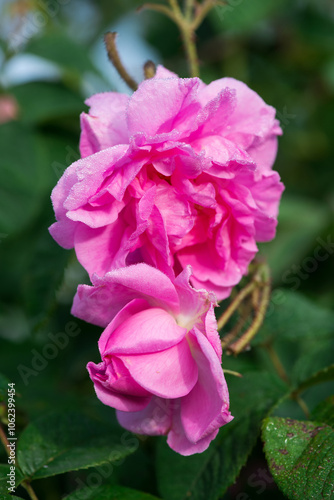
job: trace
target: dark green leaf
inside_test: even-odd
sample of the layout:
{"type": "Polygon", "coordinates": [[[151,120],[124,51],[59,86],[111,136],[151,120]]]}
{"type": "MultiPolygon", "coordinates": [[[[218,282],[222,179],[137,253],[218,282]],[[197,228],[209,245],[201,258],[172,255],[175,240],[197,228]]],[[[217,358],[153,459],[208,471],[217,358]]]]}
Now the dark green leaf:
{"type": "Polygon", "coordinates": [[[73,470],[88,468],[121,459],[135,451],[135,447],[123,442],[123,432],[119,429],[112,431],[100,422],[89,418],[82,414],[74,412],[68,412],[64,414],[53,414],[44,416],[33,422],[23,431],[18,442],[17,457],[19,465],[24,474],[34,479],[51,476],[73,470]]]}
{"type": "Polygon", "coordinates": [[[265,343],[269,340],[273,341],[278,354],[293,385],[297,387],[316,373],[333,362],[332,354],[334,346],[334,312],[322,308],[299,293],[283,289],[277,289],[273,293],[263,326],[253,341],[253,345],[265,343]]]}
{"type": "Polygon", "coordinates": [[[232,0],[228,0],[224,5],[213,10],[210,17],[219,30],[225,29],[242,30],[247,30],[254,29],[254,25],[260,21],[267,18],[275,13],[280,8],[284,7],[288,0],[278,0],[275,2],[263,2],[260,0],[254,0],[251,2],[245,2],[232,0]]]}
{"type": "Polygon", "coordinates": [[[7,391],[9,387],[8,388],[9,381],[10,383],[9,379],[0,373],[0,403],[4,401],[6,402],[7,400],[7,391]]]}
{"type": "MultiPolygon", "coordinates": [[[[4,464],[0,464],[0,493],[6,493],[8,492],[8,488],[10,485],[6,482],[10,479],[9,478],[8,474],[10,473],[10,465],[4,464]]],[[[17,487],[22,481],[24,479],[21,474],[17,467],[15,469],[15,483],[17,487]]],[[[1,494],[0,497],[1,499],[1,494]]],[[[9,497],[12,498],[14,497],[9,497]]]]}
{"type": "Polygon", "coordinates": [[[231,400],[231,411],[235,418],[232,422],[221,429],[217,437],[204,453],[187,457],[183,457],[170,450],[164,441],[161,441],[158,451],[157,463],[158,471],[158,484],[160,492],[165,500],[186,500],[187,498],[213,500],[218,499],[235,480],[246,461],[258,437],[262,420],[285,393],[287,389],[280,381],[268,374],[254,373],[248,373],[241,379],[232,378],[229,382],[229,389],[231,400]]]}
{"type": "MultiPolygon", "coordinates": [[[[274,281],[282,282],[295,290],[300,286],[303,281],[296,270],[297,266],[302,264],[305,256],[312,256],[315,260],[317,266],[322,263],[318,260],[317,262],[316,254],[312,255],[314,251],[319,245],[317,239],[322,230],[324,230],[330,222],[330,213],[324,206],[312,200],[284,195],[280,207],[277,232],[275,239],[271,242],[260,245],[261,252],[265,255],[271,268],[274,281]]],[[[309,278],[309,273],[302,270],[302,276],[306,276],[305,280],[309,278]]]]}
{"type": "Polygon", "coordinates": [[[311,377],[303,382],[298,388],[298,392],[301,392],[308,388],[323,382],[327,382],[331,380],[334,380],[334,365],[332,365],[316,373],[311,377]]]}
{"type": "Polygon", "coordinates": [[[282,289],[276,289],[273,293],[271,300],[260,335],[256,336],[253,343],[255,345],[262,342],[265,337],[272,337],[280,340],[285,339],[293,341],[316,337],[317,340],[331,337],[334,330],[334,313],[321,307],[301,294],[290,290],[282,289]]]}
{"type": "Polygon", "coordinates": [[[334,432],[332,428],[325,424],[274,417],[264,420],[262,433],[265,452],[271,472],[280,489],[292,500],[320,500],[333,498],[334,464],[334,456],[332,451],[334,446],[334,432]]]}
{"type": "Polygon", "coordinates": [[[0,161],[0,232],[12,234],[24,228],[37,213],[41,198],[48,183],[49,176],[46,151],[36,135],[29,130],[16,123],[12,122],[1,126],[0,141],[1,156],[0,161]]]}
{"type": "Polygon", "coordinates": [[[34,37],[26,46],[26,52],[31,53],[55,63],[65,70],[70,73],[76,73],[81,75],[86,71],[95,72],[97,71],[90,59],[88,55],[88,51],[84,49],[81,45],[70,38],[63,33],[54,33],[47,33],[40,37],[34,37]]]}
{"type": "Polygon", "coordinates": [[[72,493],[63,500],[80,500],[83,498],[86,500],[158,500],[157,497],[153,496],[149,494],[123,487],[119,486],[103,486],[96,488],[84,488],[72,493]]]}
{"type": "Polygon", "coordinates": [[[22,497],[19,497],[11,495],[1,494],[0,492],[0,500],[22,500],[22,497]]]}
{"type": "Polygon", "coordinates": [[[71,90],[60,84],[45,82],[32,82],[11,88],[11,92],[17,100],[20,108],[20,116],[23,122],[36,124],[34,123],[46,122],[58,118],[65,118],[74,115],[79,120],[79,114],[86,109],[83,98],[71,90]]]}
{"type": "Polygon", "coordinates": [[[316,407],[311,414],[311,421],[321,422],[331,426],[334,429],[334,396],[330,396],[316,407]]]}

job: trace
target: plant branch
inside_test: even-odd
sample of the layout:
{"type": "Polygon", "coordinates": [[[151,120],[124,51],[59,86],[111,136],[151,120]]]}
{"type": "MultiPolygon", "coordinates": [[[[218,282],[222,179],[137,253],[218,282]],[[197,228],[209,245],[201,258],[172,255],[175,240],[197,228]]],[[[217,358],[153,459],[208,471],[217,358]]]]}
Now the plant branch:
{"type": "Polygon", "coordinates": [[[263,322],[265,316],[269,301],[270,297],[270,286],[268,282],[264,286],[259,306],[257,310],[252,323],[250,327],[246,331],[238,340],[228,347],[228,350],[234,354],[238,354],[247,346],[258,331],[263,322]]]}
{"type": "MultiPolygon", "coordinates": [[[[234,327],[228,334],[224,336],[221,342],[222,346],[223,349],[227,347],[238,335],[242,330],[244,326],[248,319],[251,312],[251,302],[248,300],[245,304],[243,308],[244,309],[241,313],[241,315],[237,323],[234,327]]],[[[257,289],[254,289],[253,291],[252,298],[253,296],[257,289]]],[[[242,305],[243,304],[241,304],[240,309],[242,305]]]]}
{"type": "Polygon", "coordinates": [[[187,19],[191,19],[194,6],[195,0],[185,0],[185,16],[187,19]]]}
{"type": "Polygon", "coordinates": [[[225,326],[225,325],[240,305],[245,298],[251,293],[257,285],[256,281],[252,281],[241,290],[227,308],[222,315],[218,320],[218,331],[225,326]]]}
{"type": "Polygon", "coordinates": [[[160,13],[164,14],[176,23],[178,23],[178,21],[173,11],[169,8],[163,5],[150,3],[145,3],[137,9],[138,12],[145,9],[149,10],[153,10],[160,13]]]}
{"type": "Polygon", "coordinates": [[[179,5],[177,0],[168,0],[169,5],[170,3],[171,8],[175,14],[180,14],[178,15],[182,16],[182,12],[179,5]]]}
{"type": "Polygon", "coordinates": [[[197,10],[195,18],[194,18],[192,26],[195,31],[200,25],[203,21],[204,19],[211,9],[219,5],[225,5],[225,2],[220,1],[216,0],[207,0],[197,7],[197,10]]]}
{"type": "Polygon", "coordinates": [[[138,86],[136,81],[130,76],[125,68],[122,63],[116,46],[116,42],[117,32],[109,32],[105,34],[104,39],[109,59],[121,77],[132,90],[137,90],[138,86]]]}

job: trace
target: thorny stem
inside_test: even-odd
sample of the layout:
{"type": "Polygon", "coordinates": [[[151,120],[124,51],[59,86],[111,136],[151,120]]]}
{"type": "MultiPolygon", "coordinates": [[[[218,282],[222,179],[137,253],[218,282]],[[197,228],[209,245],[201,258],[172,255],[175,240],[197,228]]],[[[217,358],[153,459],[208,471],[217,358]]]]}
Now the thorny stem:
{"type": "MultiPolygon", "coordinates": [[[[227,347],[238,335],[241,331],[248,319],[251,312],[251,304],[249,300],[245,305],[244,309],[239,320],[235,326],[228,334],[224,336],[221,342],[222,347],[223,349],[227,347]]],[[[253,292],[252,296],[252,298],[254,294],[257,289],[256,288],[253,292]]]]}
{"type": "Polygon", "coordinates": [[[225,326],[225,325],[240,305],[247,296],[252,293],[252,292],[257,285],[256,281],[252,281],[244,288],[239,292],[235,298],[224,312],[220,318],[218,320],[218,330],[219,330],[225,326]]]}
{"type": "Polygon", "coordinates": [[[259,329],[263,322],[266,312],[270,297],[270,284],[266,283],[264,286],[259,306],[256,312],[255,316],[251,325],[246,331],[238,340],[228,347],[228,350],[234,354],[238,354],[248,345],[259,329]]]}
{"type": "Polygon", "coordinates": [[[131,89],[135,91],[138,87],[137,83],[128,73],[122,63],[116,46],[116,42],[117,32],[109,32],[105,34],[104,39],[109,59],[121,77],[131,89]]]}
{"type": "MultiPolygon", "coordinates": [[[[9,455],[10,452],[9,447],[9,442],[6,435],[2,425],[0,422],[0,439],[8,455],[9,455]]],[[[38,498],[35,493],[28,480],[24,480],[21,484],[22,487],[24,487],[32,500],[38,500],[38,498]]],[[[15,464],[17,468],[18,466],[15,460],[15,464]]]]}

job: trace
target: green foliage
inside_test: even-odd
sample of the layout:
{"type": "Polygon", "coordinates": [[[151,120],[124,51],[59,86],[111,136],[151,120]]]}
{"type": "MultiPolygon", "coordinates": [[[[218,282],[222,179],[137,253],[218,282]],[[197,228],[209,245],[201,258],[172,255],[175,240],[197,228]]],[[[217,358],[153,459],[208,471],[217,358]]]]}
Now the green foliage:
{"type": "Polygon", "coordinates": [[[333,497],[334,465],[334,458],[332,452],[334,445],[334,431],[332,427],[321,422],[299,421],[275,417],[266,419],[263,425],[263,439],[265,443],[264,447],[270,470],[279,486],[289,499],[296,500],[308,499],[313,500],[329,499],[333,497]]]}
{"type": "Polygon", "coordinates": [[[7,400],[8,392],[7,394],[9,379],[0,373],[0,403],[4,402],[2,401],[7,401],[7,400]]]}
{"type": "Polygon", "coordinates": [[[91,419],[80,413],[67,412],[65,413],[46,415],[28,425],[21,435],[18,442],[17,453],[18,463],[22,472],[31,479],[47,477],[73,470],[83,469],[103,464],[108,462],[112,463],[134,452],[136,448],[123,443],[121,430],[116,431],[96,420],[91,419]]]}
{"type": "MultiPolygon", "coordinates": [[[[7,493],[8,491],[8,485],[7,483],[8,479],[8,475],[10,471],[10,465],[4,464],[0,464],[0,499],[2,493],[7,493]]],[[[22,481],[23,477],[18,469],[16,467],[15,474],[15,481],[17,487],[22,481]]]]}
{"type": "Polygon", "coordinates": [[[163,497],[167,500],[185,500],[190,497],[197,500],[205,498],[209,500],[218,499],[235,480],[246,461],[256,442],[260,429],[262,420],[287,391],[287,387],[275,377],[261,373],[246,373],[242,379],[232,379],[229,385],[231,400],[231,412],[235,417],[234,421],[221,429],[218,436],[207,451],[201,454],[188,457],[183,457],[170,450],[164,442],[160,443],[157,460],[159,489],[163,497]]]}
{"type": "Polygon", "coordinates": [[[31,82],[20,86],[12,87],[11,91],[17,100],[19,106],[21,119],[23,123],[34,124],[44,123],[56,119],[63,118],[67,118],[74,115],[79,115],[85,108],[82,98],[75,92],[62,85],[44,82],[31,82]]]}
{"type": "Polygon", "coordinates": [[[84,497],[87,500],[158,500],[157,497],[138,491],[127,488],[116,486],[105,486],[103,487],[82,489],[67,496],[64,500],[79,500],[84,497]]]}
{"type": "MultiPolygon", "coordinates": [[[[86,110],[84,99],[96,91],[112,89],[96,68],[91,55],[95,41],[102,41],[104,32],[142,3],[136,0],[87,2],[83,0],[78,10],[75,3],[34,2],[36,11],[22,12],[23,42],[18,55],[33,54],[56,66],[59,76],[10,83],[10,69],[15,57],[5,33],[18,27],[15,8],[1,12],[0,59],[0,92],[14,96],[20,112],[16,120],[0,125],[0,237],[1,269],[0,338],[1,348],[0,415],[6,432],[7,381],[16,382],[17,484],[29,475],[39,500],[59,498],[106,500],[156,500],[160,493],[165,500],[230,500],[243,491],[242,474],[252,473],[264,460],[259,447],[254,448],[261,426],[269,467],[282,493],[269,488],[261,494],[261,500],[334,498],[329,481],[333,480],[332,459],[334,401],[332,397],[334,332],[333,254],[323,248],[317,258],[319,239],[326,242],[333,233],[334,142],[333,137],[334,91],[334,32],[330,1],[230,1],[212,10],[197,34],[202,76],[206,82],[226,76],[242,79],[277,109],[283,130],[276,165],[286,187],[280,210],[277,238],[259,246],[271,265],[274,288],[266,319],[250,350],[235,358],[224,354],[223,367],[242,372],[241,380],[226,374],[234,420],[221,430],[206,452],[185,458],[168,449],[164,437],[142,440],[119,428],[113,410],[98,403],[84,366],[89,360],[98,359],[97,342],[101,330],[78,321],[79,336],[71,339],[45,367],[30,377],[25,385],[18,371],[19,364],[32,368],[33,349],[42,354],[51,334],[64,333],[76,284],[88,278],[76,268],[72,253],[57,246],[46,229],[55,221],[49,195],[67,166],[79,158],[79,114],[86,110]],[[90,468],[97,474],[100,463],[113,468],[112,477],[100,477],[100,487],[89,487],[90,468]],[[287,375],[287,385],[279,380],[267,349],[269,343],[275,350],[287,375]],[[294,398],[302,396],[310,409],[309,421],[297,420],[300,410],[294,398]],[[36,30],[34,12],[47,18],[46,25],[36,30]],[[72,491],[77,477],[83,478],[85,489],[72,491]],[[93,10],[86,26],[81,18],[87,7],[93,10]],[[133,453],[140,440],[140,451],[133,453]],[[235,490],[227,490],[236,481],[235,490]]],[[[157,61],[183,76],[188,76],[177,30],[170,20],[156,13],[146,11],[133,19],[142,28],[145,38],[159,53],[157,61]]],[[[7,495],[7,458],[3,448],[0,455],[0,499],[19,498],[7,495]]],[[[17,494],[28,498],[21,486],[17,494]]],[[[131,34],[122,32],[120,41],[131,34]]]]}
{"type": "Polygon", "coordinates": [[[1,232],[11,236],[29,225],[39,211],[43,193],[48,177],[46,169],[46,152],[37,135],[19,123],[9,123],[1,126],[0,142],[1,156],[0,161],[1,165],[0,176],[1,187],[0,194],[0,224],[1,232]]]}

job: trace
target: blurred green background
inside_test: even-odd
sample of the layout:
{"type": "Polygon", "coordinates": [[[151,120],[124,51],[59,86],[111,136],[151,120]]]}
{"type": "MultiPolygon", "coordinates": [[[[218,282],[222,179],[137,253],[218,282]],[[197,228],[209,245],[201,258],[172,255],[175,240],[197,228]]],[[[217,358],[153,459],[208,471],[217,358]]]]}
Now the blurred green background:
{"type": "MultiPolygon", "coordinates": [[[[0,15],[0,211],[1,294],[0,315],[0,371],[15,382],[20,393],[18,425],[23,427],[27,421],[51,409],[81,408],[107,419],[114,419],[113,411],[102,407],[96,399],[84,365],[89,361],[99,359],[96,344],[101,330],[71,317],[70,308],[77,284],[87,281],[87,276],[77,263],[73,252],[62,250],[50,237],[47,229],[54,219],[50,198],[51,190],[66,167],[78,158],[79,113],[87,109],[83,100],[96,92],[111,90],[127,91],[107,59],[102,42],[104,31],[119,31],[119,50],[126,67],[135,78],[142,79],[142,66],[149,58],[184,77],[188,74],[179,33],[169,19],[150,11],[135,12],[142,2],[135,0],[90,1],[80,0],[2,0],[0,15]],[[24,378],[18,366],[31,367],[35,351],[41,352],[51,333],[63,332],[69,321],[74,321],[81,332],[40,371],[31,372],[24,378]]],[[[244,81],[276,109],[284,132],[280,142],[276,166],[286,187],[282,200],[277,239],[260,247],[268,258],[272,269],[274,286],[301,292],[322,306],[332,309],[334,302],[334,250],[329,244],[334,241],[334,3],[330,0],[231,0],[226,5],[214,8],[198,30],[198,49],[201,66],[201,78],[207,82],[227,75],[244,81]],[[319,244],[323,246],[322,259],[317,258],[319,244]]],[[[132,466],[131,456],[110,480],[155,493],[155,485],[149,481],[155,458],[148,443],[139,451],[141,468],[132,466]]],[[[245,500],[237,496],[240,491],[254,498],[257,490],[247,484],[247,476],[254,467],[265,465],[260,447],[253,454],[249,467],[227,498],[245,500]]],[[[52,479],[38,487],[41,497],[52,500],[73,489],[71,476],[52,479]]],[[[271,486],[259,496],[263,499],[286,498],[271,486]]]]}

